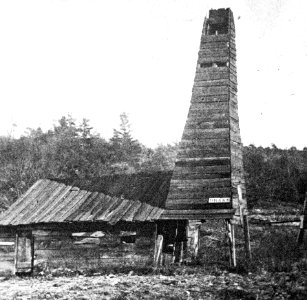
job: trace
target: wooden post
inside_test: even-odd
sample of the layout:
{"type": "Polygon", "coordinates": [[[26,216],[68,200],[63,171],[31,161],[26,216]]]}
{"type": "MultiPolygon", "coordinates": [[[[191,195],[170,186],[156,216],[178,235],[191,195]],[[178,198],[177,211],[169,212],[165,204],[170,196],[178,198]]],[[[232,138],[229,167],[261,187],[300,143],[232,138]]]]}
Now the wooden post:
{"type": "Polygon", "coordinates": [[[298,235],[297,239],[297,243],[298,245],[302,244],[304,236],[304,231],[307,226],[307,221],[306,223],[307,217],[307,193],[306,191],[302,215],[300,217],[300,226],[298,235]]]}
{"type": "Polygon", "coordinates": [[[246,258],[248,262],[250,262],[252,258],[251,252],[250,237],[249,228],[248,219],[247,215],[243,215],[243,221],[244,239],[245,248],[246,258]]]}
{"type": "Polygon", "coordinates": [[[18,232],[16,232],[15,245],[15,253],[14,268],[14,274],[18,273],[17,272],[17,268],[18,252],[18,236],[19,238],[18,232]]]}
{"type": "Polygon", "coordinates": [[[180,262],[179,260],[180,264],[181,264],[185,262],[186,254],[186,247],[187,243],[188,242],[184,241],[182,242],[181,243],[181,247],[180,258],[180,262]]]}
{"type": "Polygon", "coordinates": [[[155,246],[154,255],[154,266],[157,267],[161,264],[161,259],[163,243],[163,235],[157,235],[155,246]]]}
{"type": "Polygon", "coordinates": [[[244,214],[241,204],[243,202],[242,189],[241,184],[238,184],[237,188],[238,196],[238,201],[240,216],[241,225],[243,226],[243,214],[244,214]]]}
{"type": "Polygon", "coordinates": [[[196,260],[198,256],[199,246],[199,232],[201,224],[202,223],[198,220],[191,220],[187,222],[186,229],[187,232],[186,233],[188,241],[187,250],[186,249],[187,254],[187,258],[191,261],[195,261],[196,260]]]}
{"type": "Polygon", "coordinates": [[[240,214],[241,224],[243,228],[244,234],[245,253],[247,261],[250,262],[251,260],[251,253],[250,236],[249,229],[248,218],[241,206],[240,204],[243,202],[242,189],[240,183],[237,187],[238,191],[238,198],[240,209],[240,214]]]}
{"type": "Polygon", "coordinates": [[[236,267],[236,253],[235,240],[234,223],[233,225],[229,219],[227,219],[226,222],[226,228],[229,245],[230,255],[229,260],[230,258],[230,266],[232,267],[236,267]]]}
{"type": "Polygon", "coordinates": [[[31,274],[33,274],[34,270],[34,266],[35,254],[34,245],[35,247],[35,242],[34,237],[32,231],[31,234],[31,274]]]}

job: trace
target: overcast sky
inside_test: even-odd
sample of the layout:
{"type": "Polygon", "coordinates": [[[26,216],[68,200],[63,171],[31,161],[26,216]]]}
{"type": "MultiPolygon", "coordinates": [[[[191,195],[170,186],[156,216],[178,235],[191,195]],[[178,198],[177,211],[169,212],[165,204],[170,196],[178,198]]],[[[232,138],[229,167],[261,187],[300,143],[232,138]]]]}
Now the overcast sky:
{"type": "Polygon", "coordinates": [[[237,0],[233,1],[203,0],[123,0],[95,1],[59,0],[17,1],[0,1],[0,97],[1,101],[0,122],[0,135],[12,134],[17,137],[25,131],[27,127],[49,129],[61,116],[70,114],[77,119],[88,118],[96,131],[108,139],[114,128],[118,127],[120,112],[127,112],[131,122],[134,136],[147,146],[152,146],[180,141],[189,107],[203,22],[210,8],[232,8],[235,17],[237,53],[239,114],[242,140],[245,145],[251,144],[269,146],[273,143],[282,148],[296,147],[300,149],[307,146],[307,83],[306,79],[307,61],[307,23],[306,18],[307,0],[237,0]]]}

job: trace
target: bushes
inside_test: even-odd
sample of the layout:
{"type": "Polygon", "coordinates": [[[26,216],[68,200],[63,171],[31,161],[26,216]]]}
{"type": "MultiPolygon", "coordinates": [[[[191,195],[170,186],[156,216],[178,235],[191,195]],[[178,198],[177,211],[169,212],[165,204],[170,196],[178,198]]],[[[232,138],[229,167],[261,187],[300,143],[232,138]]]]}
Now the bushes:
{"type": "MultiPolygon", "coordinates": [[[[251,263],[247,262],[245,257],[244,238],[243,230],[240,226],[235,226],[237,261],[237,267],[234,271],[239,273],[268,271],[269,272],[285,272],[292,271],[293,268],[307,269],[307,261],[304,257],[304,254],[307,259],[307,236],[304,240],[305,244],[300,247],[297,246],[296,240],[299,228],[291,226],[292,227],[281,226],[271,227],[266,225],[262,226],[259,224],[250,224],[250,231],[252,254],[252,259],[251,263]]],[[[212,269],[217,268],[222,270],[229,269],[229,246],[225,233],[224,223],[221,221],[208,221],[202,225],[200,239],[200,255],[199,260],[206,269],[212,269]]]]}
{"type": "Polygon", "coordinates": [[[297,234],[297,227],[291,228],[277,227],[279,228],[265,227],[264,228],[258,227],[251,227],[252,255],[252,260],[249,264],[245,259],[243,250],[238,258],[238,270],[242,270],[256,272],[260,272],[264,271],[269,272],[292,272],[295,268],[298,269],[307,271],[307,261],[305,255],[307,243],[301,247],[298,247],[296,242],[297,234]]]}
{"type": "Polygon", "coordinates": [[[287,272],[292,270],[293,264],[299,261],[302,257],[302,253],[301,249],[297,246],[296,239],[296,233],[292,230],[272,229],[268,229],[260,240],[258,246],[254,249],[253,254],[253,264],[258,268],[262,268],[268,271],[273,272],[287,272]]]}

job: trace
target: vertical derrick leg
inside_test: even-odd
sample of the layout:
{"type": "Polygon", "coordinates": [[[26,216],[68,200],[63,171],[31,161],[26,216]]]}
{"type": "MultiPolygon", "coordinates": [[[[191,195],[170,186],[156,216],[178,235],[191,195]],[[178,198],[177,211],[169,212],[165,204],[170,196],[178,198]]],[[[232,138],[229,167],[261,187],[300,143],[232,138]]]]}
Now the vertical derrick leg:
{"type": "Polygon", "coordinates": [[[246,258],[249,263],[251,260],[251,254],[250,237],[248,220],[247,216],[242,208],[240,204],[241,203],[243,202],[242,189],[241,185],[240,184],[237,186],[240,210],[240,218],[244,233],[244,241],[246,258]]]}
{"type": "Polygon", "coordinates": [[[199,246],[199,234],[201,222],[199,221],[188,221],[187,226],[187,237],[188,241],[187,250],[187,257],[189,261],[193,261],[197,260],[198,256],[199,246]]]}
{"type": "Polygon", "coordinates": [[[161,265],[162,257],[163,238],[163,235],[157,235],[156,242],[155,241],[154,258],[154,266],[157,267],[161,265]]]}
{"type": "Polygon", "coordinates": [[[247,261],[250,262],[252,257],[251,252],[250,238],[249,227],[247,215],[243,215],[243,223],[244,237],[244,241],[246,257],[247,261]]]}
{"type": "Polygon", "coordinates": [[[229,245],[230,255],[229,260],[230,258],[230,266],[232,267],[236,267],[236,254],[235,239],[235,235],[234,226],[228,218],[226,221],[226,228],[229,245]]]}

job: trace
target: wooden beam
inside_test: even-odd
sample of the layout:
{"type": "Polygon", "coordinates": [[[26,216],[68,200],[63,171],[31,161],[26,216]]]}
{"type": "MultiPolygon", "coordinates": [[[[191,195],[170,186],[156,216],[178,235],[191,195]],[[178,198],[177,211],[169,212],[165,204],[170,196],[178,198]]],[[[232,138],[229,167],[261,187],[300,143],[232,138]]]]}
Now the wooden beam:
{"type": "Polygon", "coordinates": [[[250,262],[252,258],[251,250],[250,237],[249,228],[248,219],[247,215],[243,215],[243,221],[244,239],[245,248],[246,258],[248,262],[250,262]]]}
{"type": "Polygon", "coordinates": [[[163,243],[163,235],[157,235],[156,242],[155,241],[154,258],[154,266],[157,267],[160,265],[161,265],[161,259],[163,243]]]}
{"type": "Polygon", "coordinates": [[[18,249],[18,233],[16,233],[15,244],[15,253],[14,268],[14,274],[18,273],[17,272],[17,265],[18,249]]]}
{"type": "Polygon", "coordinates": [[[234,224],[231,223],[230,219],[226,219],[226,228],[229,245],[229,251],[230,255],[229,256],[230,266],[235,268],[237,266],[236,259],[236,252],[235,241],[235,237],[234,224]]]}
{"type": "Polygon", "coordinates": [[[252,257],[251,252],[250,238],[249,227],[248,218],[244,209],[245,208],[241,206],[244,202],[241,183],[237,186],[238,198],[238,202],[240,214],[240,222],[243,228],[244,233],[244,237],[245,253],[247,261],[250,262],[252,257]]]}
{"type": "Polygon", "coordinates": [[[187,252],[189,260],[194,261],[196,260],[198,256],[199,246],[199,230],[201,225],[201,221],[199,220],[189,220],[187,223],[187,233],[188,243],[187,248],[188,246],[187,252]]]}

